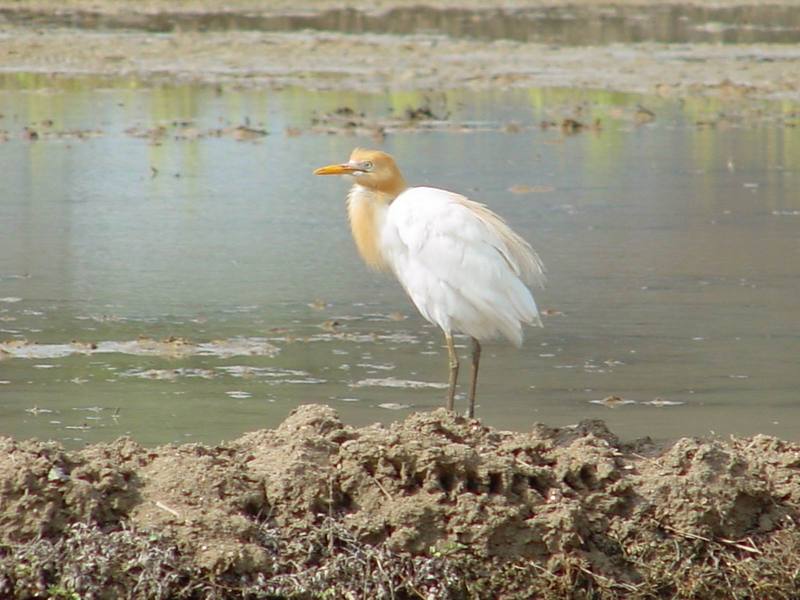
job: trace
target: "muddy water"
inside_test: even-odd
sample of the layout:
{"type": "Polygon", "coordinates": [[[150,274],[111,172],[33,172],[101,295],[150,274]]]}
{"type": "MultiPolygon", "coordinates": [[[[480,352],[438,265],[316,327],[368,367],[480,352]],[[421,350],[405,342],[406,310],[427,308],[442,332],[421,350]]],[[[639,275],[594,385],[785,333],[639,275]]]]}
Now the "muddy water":
{"type": "Polygon", "coordinates": [[[19,76],[3,80],[0,95],[0,165],[0,434],[60,439],[74,445],[129,434],[146,443],[230,438],[244,430],[275,425],[300,402],[329,402],[351,423],[386,421],[441,405],[446,357],[438,332],[420,320],[391,278],[370,273],[360,264],[349,238],[343,205],[346,183],[310,175],[313,167],[346,157],[354,145],[382,147],[395,154],[410,181],[457,189],[488,203],[535,245],[549,269],[549,286],[536,294],[546,322],[544,330],[531,330],[521,352],[501,343],[486,344],[478,411],[487,424],[524,430],[537,420],[560,426],[591,417],[604,418],[622,437],[768,433],[797,439],[800,272],[800,137],[792,124],[798,107],[763,105],[764,111],[696,99],[684,103],[622,94],[529,90],[492,94],[457,92],[430,98],[421,94],[357,95],[246,91],[207,87],[140,88],[129,82],[73,82],[51,87],[45,78],[19,76]],[[408,121],[407,108],[420,108],[423,119],[408,121]],[[566,118],[588,126],[561,128],[566,118]]]}
{"type": "Polygon", "coordinates": [[[800,39],[800,13],[795,6],[675,6],[561,6],[505,10],[499,9],[477,10],[423,6],[399,7],[382,12],[364,12],[350,8],[338,8],[316,12],[300,11],[296,14],[255,14],[230,12],[210,13],[164,12],[158,13],[107,14],[88,11],[43,12],[23,9],[7,9],[0,11],[0,17],[10,22],[43,26],[65,26],[92,29],[138,29],[155,32],[232,30],[285,31],[311,30],[362,33],[416,34],[421,32],[487,40],[507,40],[572,45],[590,45],[652,41],[670,43],[798,43],[800,39]]]}

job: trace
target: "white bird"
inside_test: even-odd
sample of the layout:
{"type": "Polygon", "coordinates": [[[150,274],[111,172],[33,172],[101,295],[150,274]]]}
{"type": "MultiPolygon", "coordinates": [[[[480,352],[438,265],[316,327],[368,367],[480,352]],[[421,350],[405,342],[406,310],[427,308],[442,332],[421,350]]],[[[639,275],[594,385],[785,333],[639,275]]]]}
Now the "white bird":
{"type": "Polygon", "coordinates": [[[449,382],[446,407],[453,411],[459,365],[452,334],[459,332],[472,337],[472,371],[468,415],[473,416],[482,340],[502,335],[519,348],[523,339],[523,324],[542,325],[534,297],[524,283],[544,283],[544,267],[534,250],[499,217],[484,205],[450,191],[429,187],[408,187],[391,155],[381,151],[356,148],[346,163],[320,167],[313,172],[317,175],[350,175],[354,183],[347,196],[347,208],[353,237],[360,255],[371,268],[393,272],[423,317],[443,330],[449,355],[449,382]]]}

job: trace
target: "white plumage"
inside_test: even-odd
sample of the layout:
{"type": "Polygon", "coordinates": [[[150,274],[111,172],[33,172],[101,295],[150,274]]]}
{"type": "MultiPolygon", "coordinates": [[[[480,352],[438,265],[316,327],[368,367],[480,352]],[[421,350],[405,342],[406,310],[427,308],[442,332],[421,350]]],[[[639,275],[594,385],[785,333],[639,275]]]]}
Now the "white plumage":
{"type": "Polygon", "coordinates": [[[480,217],[482,206],[454,193],[430,187],[414,187],[403,192],[389,205],[381,232],[381,244],[388,263],[423,317],[448,333],[461,332],[482,341],[501,335],[519,347],[523,340],[522,324],[541,324],[534,298],[521,279],[526,275],[529,281],[541,277],[541,264],[528,247],[528,254],[520,253],[518,247],[505,241],[514,233],[501,223],[504,230],[480,217]]]}
{"type": "Polygon", "coordinates": [[[392,158],[383,152],[355,149],[348,163],[319,168],[316,174],[348,174],[354,177],[355,183],[348,195],[348,211],[355,241],[362,256],[371,266],[393,272],[423,317],[443,330],[450,355],[450,384],[448,392],[448,408],[452,409],[458,366],[452,339],[452,333],[465,333],[473,339],[473,378],[470,394],[469,415],[473,414],[481,341],[502,335],[517,346],[522,345],[524,324],[541,325],[538,309],[531,293],[525,284],[544,283],[544,266],[528,243],[510,229],[502,219],[483,205],[446,190],[428,187],[407,188],[392,158]]]}

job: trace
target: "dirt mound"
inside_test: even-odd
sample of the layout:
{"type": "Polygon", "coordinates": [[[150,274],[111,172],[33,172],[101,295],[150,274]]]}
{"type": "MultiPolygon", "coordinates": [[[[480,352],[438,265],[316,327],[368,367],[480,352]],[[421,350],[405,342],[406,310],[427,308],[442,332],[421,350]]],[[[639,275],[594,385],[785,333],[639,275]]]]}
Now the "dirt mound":
{"type": "Polygon", "coordinates": [[[505,598],[796,597],[800,591],[800,532],[800,446],[763,436],[727,442],[682,439],[664,449],[646,441],[624,445],[597,420],[562,429],[537,428],[527,434],[499,431],[441,410],[414,415],[389,427],[349,428],[329,407],[308,405],[294,411],[278,429],[252,432],[224,446],[183,445],[145,449],[128,438],[70,453],[53,443],[0,439],[0,597],[183,598],[267,597],[505,598]]]}

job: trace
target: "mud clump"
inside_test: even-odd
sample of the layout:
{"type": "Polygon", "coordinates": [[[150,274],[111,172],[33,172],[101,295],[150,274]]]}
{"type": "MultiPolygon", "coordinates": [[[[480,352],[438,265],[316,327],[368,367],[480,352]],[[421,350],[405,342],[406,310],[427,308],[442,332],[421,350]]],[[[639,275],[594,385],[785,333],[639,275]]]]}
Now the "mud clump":
{"type": "Polygon", "coordinates": [[[539,426],[526,433],[499,431],[441,410],[417,414],[390,426],[348,427],[329,407],[310,405],[295,410],[277,429],[252,432],[221,446],[183,445],[146,449],[127,438],[70,452],[50,442],[0,440],[0,596],[16,598],[84,597],[99,598],[347,598],[598,598],[743,597],[796,598],[800,592],[800,446],[764,436],[725,442],[683,439],[663,448],[647,441],[624,445],[598,420],[559,430],[539,426]]]}

